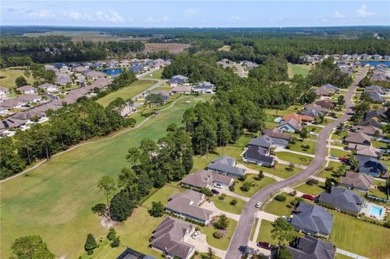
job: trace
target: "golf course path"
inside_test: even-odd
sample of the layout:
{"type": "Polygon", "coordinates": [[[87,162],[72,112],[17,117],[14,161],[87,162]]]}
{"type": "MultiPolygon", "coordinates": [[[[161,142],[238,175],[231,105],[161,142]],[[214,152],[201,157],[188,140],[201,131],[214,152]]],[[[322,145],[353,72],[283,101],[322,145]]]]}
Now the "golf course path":
{"type": "Polygon", "coordinates": [[[246,246],[249,240],[254,223],[257,216],[258,210],[255,206],[258,201],[263,203],[271,196],[286,187],[291,186],[304,181],[314,174],[319,170],[326,160],[328,150],[326,145],[329,135],[337,125],[346,121],[351,117],[352,109],[354,105],[352,98],[353,94],[356,90],[360,81],[364,78],[368,71],[368,67],[364,67],[357,76],[344,97],[346,110],[343,116],[325,126],[320,132],[317,139],[315,151],[315,156],[311,163],[300,173],[286,179],[267,186],[255,193],[247,203],[242,213],[234,234],[231,240],[227,253],[226,259],[239,259],[242,255],[239,248],[246,246]]]}
{"type": "MultiPolygon", "coordinates": [[[[80,147],[94,143],[104,142],[112,139],[118,136],[139,128],[140,127],[145,123],[155,117],[157,116],[153,115],[152,115],[141,122],[134,127],[132,128],[126,128],[113,133],[106,137],[95,139],[89,140],[74,146],[68,149],[58,153],[52,156],[53,157],[51,158],[56,157],[71,151],[80,147]]],[[[41,160],[41,161],[37,163],[33,166],[17,174],[7,178],[0,181],[0,184],[7,181],[25,174],[37,168],[42,165],[49,160],[41,160]]],[[[171,108],[180,100],[182,99],[182,96],[180,96],[166,108],[159,110],[159,112],[162,112],[171,108]]]]}

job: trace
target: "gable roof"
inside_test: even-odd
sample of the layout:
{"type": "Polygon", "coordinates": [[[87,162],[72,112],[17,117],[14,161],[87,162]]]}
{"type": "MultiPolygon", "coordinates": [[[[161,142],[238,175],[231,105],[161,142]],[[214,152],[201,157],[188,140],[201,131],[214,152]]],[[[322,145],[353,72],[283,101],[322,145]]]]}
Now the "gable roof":
{"type": "Polygon", "coordinates": [[[316,119],[310,116],[297,114],[295,113],[289,113],[291,114],[286,114],[283,116],[283,120],[286,121],[290,121],[288,120],[293,119],[300,123],[303,121],[305,121],[310,122],[315,120],[316,119]]]}
{"type": "Polygon", "coordinates": [[[283,126],[291,127],[293,130],[297,131],[301,131],[302,128],[299,122],[296,120],[292,118],[290,119],[289,120],[282,123],[277,127],[279,128],[283,128],[283,126]]]}
{"type": "Polygon", "coordinates": [[[321,106],[322,108],[331,109],[334,107],[334,103],[332,101],[326,100],[318,100],[320,101],[316,101],[315,104],[321,106]]]}
{"type": "Polygon", "coordinates": [[[245,169],[236,167],[235,164],[236,164],[236,160],[230,157],[224,156],[216,159],[210,163],[207,167],[207,169],[221,172],[235,175],[237,176],[241,176],[245,174],[245,169]]]}
{"type": "Polygon", "coordinates": [[[26,86],[18,87],[16,90],[20,92],[32,91],[36,92],[37,90],[36,88],[29,85],[24,85],[26,86]]]}
{"type": "Polygon", "coordinates": [[[262,147],[255,146],[251,146],[245,151],[244,156],[246,159],[250,159],[260,161],[265,165],[270,166],[274,163],[274,157],[270,156],[267,155],[268,149],[266,149],[262,147]]]}
{"type": "Polygon", "coordinates": [[[57,89],[58,87],[52,84],[46,83],[39,85],[38,88],[43,89],[53,88],[57,89]]]}
{"type": "Polygon", "coordinates": [[[339,209],[342,211],[351,212],[357,214],[359,213],[361,209],[361,205],[364,203],[364,199],[362,198],[356,193],[352,191],[342,188],[336,187],[332,187],[331,192],[331,193],[326,192],[326,191],[320,194],[318,198],[319,203],[320,202],[324,202],[328,204],[330,204],[339,209]]]}
{"type": "Polygon", "coordinates": [[[363,133],[367,135],[371,135],[371,136],[376,134],[377,131],[379,134],[380,135],[384,134],[383,133],[382,129],[378,128],[374,126],[368,125],[370,126],[364,126],[358,125],[356,126],[352,126],[351,130],[354,132],[361,133],[363,133]]]}
{"type": "Polygon", "coordinates": [[[325,108],[324,108],[321,106],[315,103],[310,103],[312,104],[307,104],[305,107],[306,110],[313,110],[317,112],[318,113],[325,113],[329,112],[329,109],[325,108]]]}
{"type": "Polygon", "coordinates": [[[299,230],[304,230],[302,231],[313,233],[317,233],[326,236],[330,235],[332,229],[333,219],[333,215],[329,213],[326,209],[317,205],[305,203],[306,202],[300,202],[293,215],[291,222],[292,225],[299,230]]]}
{"type": "Polygon", "coordinates": [[[326,85],[322,85],[321,88],[326,89],[330,91],[336,92],[337,90],[338,92],[338,88],[335,86],[331,84],[324,84],[326,85]]]}
{"type": "Polygon", "coordinates": [[[265,129],[263,130],[263,134],[268,136],[274,139],[281,139],[285,140],[289,142],[292,138],[292,136],[288,134],[282,133],[284,132],[276,128],[274,129],[265,129]]]}
{"type": "Polygon", "coordinates": [[[381,103],[385,101],[385,99],[380,95],[381,94],[375,91],[369,91],[368,94],[369,92],[369,96],[372,102],[379,102],[381,103]]]}
{"type": "Polygon", "coordinates": [[[342,184],[348,186],[353,186],[362,189],[367,190],[369,189],[372,184],[373,186],[374,181],[373,177],[369,175],[360,173],[357,173],[349,171],[350,172],[347,172],[345,176],[341,178],[341,180],[342,184]]]}
{"type": "Polygon", "coordinates": [[[184,242],[184,237],[186,233],[191,231],[193,227],[191,224],[187,223],[174,219],[170,217],[167,217],[157,226],[153,233],[152,238],[151,245],[160,249],[167,252],[168,254],[176,256],[180,258],[186,258],[191,252],[194,248],[194,246],[184,242]]]}
{"type": "Polygon", "coordinates": [[[364,156],[358,155],[356,156],[359,161],[359,172],[361,173],[368,174],[376,176],[380,176],[379,175],[387,172],[387,166],[375,158],[364,156]]]}
{"type": "Polygon", "coordinates": [[[186,184],[200,188],[204,188],[216,181],[229,185],[231,182],[233,178],[215,173],[210,172],[205,170],[198,170],[197,172],[190,174],[189,174],[183,178],[182,183],[186,184]]]}
{"type": "Polygon", "coordinates": [[[335,259],[335,250],[333,244],[329,242],[323,240],[317,239],[306,234],[305,237],[300,237],[293,247],[287,247],[293,256],[294,259],[335,259]]]}
{"type": "Polygon", "coordinates": [[[248,146],[255,146],[267,148],[267,149],[270,148],[273,143],[272,138],[268,136],[264,135],[263,135],[261,136],[260,136],[251,140],[248,144],[248,146]]]}
{"type": "Polygon", "coordinates": [[[366,144],[370,144],[371,142],[371,138],[367,135],[363,133],[359,132],[357,133],[349,133],[347,137],[345,138],[345,142],[349,143],[366,144]]]}

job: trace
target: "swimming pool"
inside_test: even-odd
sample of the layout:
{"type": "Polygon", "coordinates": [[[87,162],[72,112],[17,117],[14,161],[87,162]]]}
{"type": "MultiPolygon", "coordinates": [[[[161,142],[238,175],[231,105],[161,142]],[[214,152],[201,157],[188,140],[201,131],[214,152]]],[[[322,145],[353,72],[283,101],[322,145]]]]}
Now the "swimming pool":
{"type": "Polygon", "coordinates": [[[378,218],[382,217],[383,208],[378,206],[373,205],[372,207],[371,205],[370,211],[370,215],[373,216],[378,217],[378,218]]]}

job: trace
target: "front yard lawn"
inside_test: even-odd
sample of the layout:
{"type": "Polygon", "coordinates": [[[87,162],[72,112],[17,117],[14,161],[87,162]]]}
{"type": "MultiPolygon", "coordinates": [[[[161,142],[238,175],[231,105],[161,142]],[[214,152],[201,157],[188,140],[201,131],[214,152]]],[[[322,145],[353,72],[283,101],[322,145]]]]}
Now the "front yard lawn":
{"type": "Polygon", "coordinates": [[[214,195],[212,198],[212,200],[217,208],[224,211],[236,214],[241,214],[242,210],[245,205],[245,201],[230,196],[214,195]],[[235,200],[237,201],[236,205],[232,205],[229,203],[233,200],[235,200]],[[224,197],[223,201],[219,198],[224,197]]]}
{"type": "Polygon", "coordinates": [[[295,190],[302,192],[306,194],[309,194],[317,196],[325,190],[323,183],[319,183],[318,185],[310,185],[306,183],[303,184],[297,187],[294,187],[295,190]]]}
{"type": "Polygon", "coordinates": [[[291,215],[292,207],[293,206],[289,203],[296,198],[287,193],[282,193],[280,194],[286,196],[286,201],[278,201],[274,199],[272,201],[265,205],[265,207],[264,211],[265,211],[272,214],[280,216],[287,216],[287,217],[291,215]]]}
{"type": "Polygon", "coordinates": [[[234,192],[240,195],[248,197],[251,197],[258,191],[262,188],[266,186],[275,182],[274,178],[264,177],[263,179],[259,180],[255,180],[256,175],[252,174],[248,174],[246,180],[244,181],[236,180],[234,192]],[[252,185],[249,190],[250,191],[242,191],[241,188],[244,184],[244,182],[247,182],[252,184],[252,185]]]}
{"type": "Polygon", "coordinates": [[[387,148],[388,144],[389,143],[386,143],[378,141],[371,141],[373,147],[374,146],[376,148],[387,148]]]}
{"type": "Polygon", "coordinates": [[[330,156],[339,157],[337,158],[341,157],[345,157],[351,154],[351,153],[352,152],[343,150],[331,148],[330,151],[330,156]]]}
{"type": "Polygon", "coordinates": [[[277,240],[272,239],[271,234],[272,226],[272,222],[265,220],[261,220],[261,223],[259,233],[257,238],[257,242],[267,242],[274,245],[277,245],[277,240]]]}
{"type": "Polygon", "coordinates": [[[293,171],[287,171],[288,165],[280,164],[278,164],[271,168],[257,165],[249,163],[245,163],[245,166],[252,169],[259,171],[261,170],[261,171],[283,178],[288,178],[300,172],[302,169],[295,167],[293,171]]]}
{"type": "Polygon", "coordinates": [[[276,155],[278,158],[287,162],[290,162],[294,164],[307,165],[309,165],[312,160],[312,158],[307,156],[286,152],[277,152],[276,155]]]}
{"type": "Polygon", "coordinates": [[[329,210],[334,216],[333,226],[330,241],[335,243],[336,247],[362,255],[371,258],[389,258],[390,252],[390,233],[389,229],[370,223],[359,220],[352,216],[344,214],[331,210],[329,210]]]}
{"type": "Polygon", "coordinates": [[[207,242],[210,246],[223,250],[227,250],[228,246],[229,246],[230,240],[233,235],[234,232],[238,222],[230,218],[228,218],[229,222],[226,235],[220,239],[216,239],[213,235],[213,233],[218,230],[214,227],[212,223],[211,222],[208,226],[202,227],[200,227],[200,232],[206,235],[207,237],[207,242]]]}
{"type": "Polygon", "coordinates": [[[289,149],[293,151],[303,152],[309,154],[314,154],[316,142],[308,140],[303,140],[305,141],[299,140],[298,140],[294,143],[296,144],[291,144],[289,145],[289,149]]]}

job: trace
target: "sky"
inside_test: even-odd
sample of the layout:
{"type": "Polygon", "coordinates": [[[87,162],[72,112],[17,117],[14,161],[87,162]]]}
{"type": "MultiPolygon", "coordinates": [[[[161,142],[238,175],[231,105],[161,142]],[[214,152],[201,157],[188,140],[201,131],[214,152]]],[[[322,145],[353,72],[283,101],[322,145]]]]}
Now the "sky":
{"type": "Polygon", "coordinates": [[[346,0],[342,1],[332,0],[325,1],[319,0],[304,1],[296,0],[264,0],[242,1],[224,0],[206,1],[200,0],[196,1],[186,0],[166,1],[104,0],[49,0],[28,1],[16,0],[0,0],[0,25],[36,25],[59,26],[85,26],[108,27],[281,27],[312,26],[345,26],[368,25],[390,25],[390,0],[370,0],[362,1],[346,0]]]}

